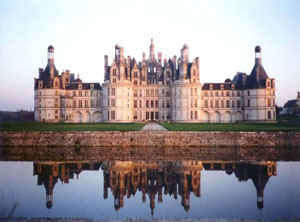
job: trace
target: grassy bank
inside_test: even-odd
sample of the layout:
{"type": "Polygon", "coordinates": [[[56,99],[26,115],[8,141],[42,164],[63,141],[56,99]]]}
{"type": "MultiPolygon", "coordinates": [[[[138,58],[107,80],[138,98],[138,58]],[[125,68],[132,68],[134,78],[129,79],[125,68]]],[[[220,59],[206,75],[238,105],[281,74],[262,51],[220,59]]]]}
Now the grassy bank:
{"type": "Polygon", "coordinates": [[[286,123],[249,123],[229,124],[222,123],[224,124],[210,123],[163,123],[160,125],[162,125],[170,131],[245,131],[280,131],[300,131],[300,124],[286,123]]]}
{"type": "Polygon", "coordinates": [[[8,123],[4,123],[0,124],[0,131],[136,131],[141,129],[144,125],[143,123],[42,123],[36,122],[16,123],[10,122],[8,123]]]}

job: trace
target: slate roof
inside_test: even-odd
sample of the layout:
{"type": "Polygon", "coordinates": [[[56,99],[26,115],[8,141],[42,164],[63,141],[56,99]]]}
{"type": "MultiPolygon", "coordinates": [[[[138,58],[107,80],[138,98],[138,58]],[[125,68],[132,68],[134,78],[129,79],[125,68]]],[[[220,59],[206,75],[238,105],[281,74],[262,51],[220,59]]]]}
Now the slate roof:
{"type": "Polygon", "coordinates": [[[210,85],[212,85],[212,89],[215,90],[221,90],[221,85],[223,84],[224,88],[224,90],[229,90],[233,89],[231,87],[231,83],[208,83],[204,83],[202,87],[202,90],[210,90],[210,85]]]}
{"type": "Polygon", "coordinates": [[[289,100],[286,104],[285,102],[284,108],[285,108],[300,107],[300,100],[295,100],[297,99],[293,100],[289,100]]]}
{"type": "Polygon", "coordinates": [[[87,89],[91,89],[91,84],[94,84],[94,89],[101,89],[101,87],[99,83],[71,83],[67,85],[66,84],[66,89],[72,90],[77,89],[79,89],[79,84],[82,84],[82,89],[86,90],[87,89]]]}
{"type": "Polygon", "coordinates": [[[235,84],[235,88],[240,90],[245,88],[247,79],[247,75],[244,73],[238,72],[240,73],[237,73],[234,77],[232,81],[233,84],[235,84]]]}
{"type": "Polygon", "coordinates": [[[251,74],[247,77],[246,86],[244,86],[248,89],[254,89],[265,88],[266,86],[266,80],[268,77],[268,76],[263,67],[260,63],[256,63],[253,68],[251,74]]]}

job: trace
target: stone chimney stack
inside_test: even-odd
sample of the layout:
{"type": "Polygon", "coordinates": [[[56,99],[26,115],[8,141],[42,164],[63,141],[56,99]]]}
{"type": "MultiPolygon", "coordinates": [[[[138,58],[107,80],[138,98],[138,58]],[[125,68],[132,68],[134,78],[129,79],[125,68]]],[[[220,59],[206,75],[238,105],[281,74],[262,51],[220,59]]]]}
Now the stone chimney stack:
{"type": "Polygon", "coordinates": [[[153,61],[155,58],[155,47],[153,42],[153,38],[151,38],[151,43],[149,48],[150,50],[150,55],[149,55],[151,60],[153,61]]]}
{"type": "Polygon", "coordinates": [[[162,53],[160,52],[158,52],[158,60],[160,64],[162,61],[162,53]]]}

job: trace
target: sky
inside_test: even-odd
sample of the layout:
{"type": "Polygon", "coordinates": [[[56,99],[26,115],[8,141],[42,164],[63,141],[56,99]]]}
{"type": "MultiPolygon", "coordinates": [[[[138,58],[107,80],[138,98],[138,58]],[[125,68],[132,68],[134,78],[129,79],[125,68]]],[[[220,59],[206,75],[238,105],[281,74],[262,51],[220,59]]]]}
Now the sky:
{"type": "Polygon", "coordinates": [[[97,0],[1,0],[0,5],[0,110],[33,110],[33,87],[34,77],[38,78],[38,69],[47,67],[47,47],[52,44],[55,49],[55,65],[60,72],[69,69],[72,73],[79,74],[81,79],[86,82],[103,82],[104,72],[104,55],[108,54],[110,63],[114,55],[114,46],[118,44],[124,47],[125,56],[130,56],[140,60],[144,51],[149,56],[150,39],[153,38],[156,52],[162,52],[164,57],[179,56],[183,44],[188,44],[191,58],[200,57],[200,83],[213,82],[222,82],[227,78],[232,78],[238,72],[250,73],[254,64],[254,47],[259,44],[262,49],[262,62],[265,69],[270,78],[275,78],[277,85],[277,104],[281,106],[288,100],[296,98],[296,94],[300,89],[300,0],[208,0],[204,1],[198,0],[153,0],[149,1],[137,0],[118,1],[114,0],[105,1],[97,0]]]}

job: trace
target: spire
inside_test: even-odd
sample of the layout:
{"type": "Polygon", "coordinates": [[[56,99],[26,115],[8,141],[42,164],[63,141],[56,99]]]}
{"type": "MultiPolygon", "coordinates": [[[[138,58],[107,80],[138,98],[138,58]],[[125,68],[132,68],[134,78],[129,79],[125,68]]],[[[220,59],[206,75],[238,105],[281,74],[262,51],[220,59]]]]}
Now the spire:
{"type": "Polygon", "coordinates": [[[150,51],[150,59],[153,60],[154,60],[155,56],[155,47],[153,42],[153,38],[151,38],[150,51]]]}

